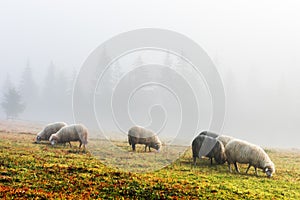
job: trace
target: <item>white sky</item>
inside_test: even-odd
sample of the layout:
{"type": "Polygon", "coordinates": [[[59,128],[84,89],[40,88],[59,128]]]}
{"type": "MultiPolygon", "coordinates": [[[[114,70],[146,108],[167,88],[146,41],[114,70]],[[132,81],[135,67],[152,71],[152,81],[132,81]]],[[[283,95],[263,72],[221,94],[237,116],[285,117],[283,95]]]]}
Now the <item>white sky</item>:
{"type": "MultiPolygon", "coordinates": [[[[271,71],[275,73],[284,71],[291,72],[291,75],[298,71],[299,60],[298,51],[300,44],[300,1],[211,1],[207,2],[201,1],[105,1],[28,1],[0,0],[0,54],[0,68],[11,73],[23,69],[28,57],[34,70],[43,72],[44,67],[48,66],[51,60],[59,67],[72,68],[78,68],[91,51],[104,41],[117,34],[134,29],[148,27],[164,28],[180,32],[191,38],[201,45],[207,52],[220,66],[220,71],[230,68],[239,73],[244,73],[247,68],[255,66],[259,67],[263,73],[271,71]]],[[[1,73],[1,80],[6,73],[1,73]]]]}

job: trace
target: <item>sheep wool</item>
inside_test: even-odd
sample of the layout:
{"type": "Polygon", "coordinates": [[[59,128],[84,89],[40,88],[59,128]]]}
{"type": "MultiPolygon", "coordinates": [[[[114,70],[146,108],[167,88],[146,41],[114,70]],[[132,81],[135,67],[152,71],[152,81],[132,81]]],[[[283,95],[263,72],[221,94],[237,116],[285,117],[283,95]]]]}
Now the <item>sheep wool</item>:
{"type": "Polygon", "coordinates": [[[217,141],[218,140],[223,143],[224,147],[229,143],[227,142],[229,142],[234,139],[236,138],[230,136],[224,135],[220,135],[217,137],[217,141]]]}
{"type": "Polygon", "coordinates": [[[53,122],[55,123],[51,123],[45,126],[42,131],[39,132],[36,137],[36,143],[38,143],[42,140],[46,140],[48,141],[51,135],[57,132],[62,128],[68,125],[64,122],[53,122]]]}

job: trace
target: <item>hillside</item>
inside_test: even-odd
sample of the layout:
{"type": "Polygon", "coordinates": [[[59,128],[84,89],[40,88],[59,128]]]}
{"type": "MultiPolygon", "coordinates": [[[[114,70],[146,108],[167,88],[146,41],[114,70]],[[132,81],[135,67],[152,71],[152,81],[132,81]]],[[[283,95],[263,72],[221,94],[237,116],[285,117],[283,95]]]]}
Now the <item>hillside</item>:
{"type": "MultiPolygon", "coordinates": [[[[74,199],[130,199],[134,198],[155,199],[197,199],[202,198],[217,199],[240,198],[253,199],[300,199],[300,152],[296,150],[282,150],[270,149],[266,150],[276,166],[276,172],[272,178],[268,178],[260,170],[258,177],[254,175],[254,171],[252,167],[249,175],[229,173],[226,164],[219,166],[210,166],[208,160],[202,159],[196,167],[191,167],[191,151],[189,150],[172,164],[154,172],[140,173],[126,172],[105,166],[100,159],[96,159],[89,151],[83,152],[74,147],[64,146],[51,147],[47,142],[40,144],[33,144],[36,129],[28,128],[6,127],[1,121],[0,138],[0,198],[10,199],[15,198],[26,199],[30,198],[45,199],[51,198],[74,199]]],[[[128,143],[118,143],[126,148],[128,143]]],[[[246,166],[242,165],[240,170],[245,171],[246,166]]]]}

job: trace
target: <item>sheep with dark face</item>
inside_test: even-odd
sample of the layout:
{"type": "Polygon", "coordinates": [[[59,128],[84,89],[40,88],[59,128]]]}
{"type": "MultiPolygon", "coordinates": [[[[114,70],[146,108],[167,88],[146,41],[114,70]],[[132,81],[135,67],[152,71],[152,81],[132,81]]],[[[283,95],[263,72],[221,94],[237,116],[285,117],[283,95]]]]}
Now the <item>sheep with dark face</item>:
{"type": "Polygon", "coordinates": [[[46,140],[48,141],[51,135],[57,132],[62,128],[66,126],[67,126],[67,124],[63,122],[54,122],[56,123],[51,123],[45,126],[42,131],[39,132],[36,137],[36,143],[38,143],[42,140],[46,140]]]}
{"type": "Polygon", "coordinates": [[[64,127],[56,133],[51,135],[51,136],[49,139],[52,145],[59,143],[63,143],[64,144],[68,142],[70,145],[71,147],[71,141],[79,141],[80,143],[79,147],[80,149],[82,145],[82,143],[84,148],[87,143],[88,131],[86,127],[84,125],[80,124],[75,124],[67,126],[64,127]]]}
{"type": "Polygon", "coordinates": [[[200,158],[203,156],[210,158],[211,164],[212,166],[212,161],[213,157],[218,164],[222,164],[225,163],[226,159],[225,150],[223,144],[215,138],[203,135],[199,135],[193,140],[192,144],[193,162],[195,166],[196,164],[196,159],[197,157],[200,158]]]}
{"type": "Polygon", "coordinates": [[[203,131],[198,135],[203,135],[208,136],[213,138],[217,138],[219,135],[213,132],[207,131],[203,131]]]}
{"type": "Polygon", "coordinates": [[[158,152],[163,144],[161,142],[157,135],[153,133],[153,132],[142,127],[136,126],[135,126],[131,128],[130,129],[128,132],[128,139],[129,145],[131,145],[134,152],[135,150],[135,145],[138,144],[145,144],[145,153],[148,146],[149,150],[151,152],[150,147],[156,149],[158,152]]]}
{"type": "Polygon", "coordinates": [[[274,164],[266,153],[262,148],[258,146],[242,140],[234,139],[235,140],[231,140],[226,146],[225,149],[225,153],[226,153],[229,171],[231,172],[231,168],[230,164],[234,164],[235,168],[238,173],[240,172],[238,168],[237,163],[249,164],[247,169],[246,174],[252,165],[255,169],[255,174],[258,175],[257,170],[257,168],[263,169],[267,176],[271,177],[274,172],[275,174],[275,168],[274,164]]]}

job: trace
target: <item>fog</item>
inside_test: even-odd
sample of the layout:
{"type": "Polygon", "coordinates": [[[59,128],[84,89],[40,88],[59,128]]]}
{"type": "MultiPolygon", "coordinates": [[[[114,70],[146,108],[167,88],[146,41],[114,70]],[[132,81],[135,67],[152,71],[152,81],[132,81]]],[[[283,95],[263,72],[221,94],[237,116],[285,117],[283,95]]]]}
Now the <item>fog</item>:
{"type": "MultiPolygon", "coordinates": [[[[224,84],[226,100],[226,113],[221,133],[238,137],[263,146],[287,148],[300,148],[299,126],[300,122],[300,80],[297,76],[300,72],[300,59],[299,55],[300,43],[300,3],[296,1],[208,1],[150,1],[82,1],[7,1],[0,1],[0,70],[0,86],[1,102],[7,87],[13,85],[19,90],[26,105],[24,111],[18,115],[18,119],[45,123],[62,120],[70,123],[74,122],[72,110],[72,92],[76,77],[91,52],[101,44],[114,36],[127,31],[142,28],[158,28],[171,30],[185,35],[197,43],[203,48],[214,63],[224,84]]],[[[166,127],[177,129],[178,121],[168,111],[180,112],[171,106],[177,102],[170,99],[169,93],[163,95],[164,101],[155,100],[144,103],[148,106],[172,101],[165,109],[155,108],[148,114],[149,108],[134,114],[134,121],[146,125],[152,116],[153,127],[158,130],[163,126],[161,122],[168,118],[166,127]]],[[[141,58],[143,63],[151,62],[145,53],[134,57],[129,61],[119,61],[120,68],[111,73],[121,72],[116,77],[127,71],[121,67],[135,64],[141,58]]],[[[207,116],[211,108],[208,92],[202,89],[204,98],[199,112],[207,116]]],[[[209,128],[209,116],[200,125],[197,131],[209,128]]],[[[135,102],[144,101],[160,90],[153,93],[142,93],[146,99],[132,98],[135,102]]],[[[101,87],[97,87],[95,99],[101,103],[101,87]]],[[[168,54],[157,55],[157,60],[165,61],[168,54]]],[[[109,122],[105,130],[118,131],[109,122]]],[[[0,118],[5,120],[6,116],[2,107],[0,107],[0,118]]],[[[97,116],[105,121],[108,114],[104,112],[97,116]]],[[[179,76],[174,83],[182,83],[179,76]]],[[[95,108],[104,111],[100,104],[95,108]]],[[[136,103],[140,108],[144,104],[136,103]]],[[[126,78],[121,81],[126,85],[126,78]]],[[[187,77],[193,81],[192,75],[187,77]]],[[[104,85],[103,91],[109,87],[104,85]]],[[[178,62],[173,58],[172,63],[178,62]]],[[[115,90],[126,91],[119,88],[115,90]]],[[[130,108],[135,107],[129,103],[130,108]]],[[[166,72],[161,75],[171,74],[166,72]]]]}

